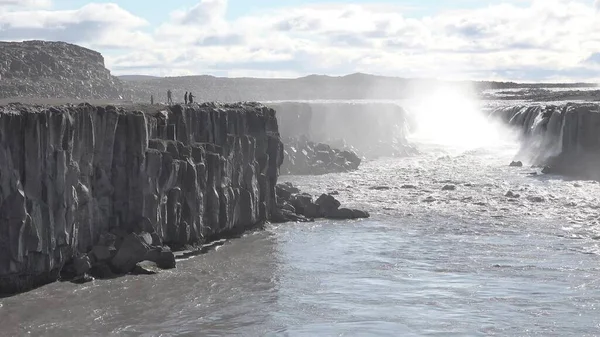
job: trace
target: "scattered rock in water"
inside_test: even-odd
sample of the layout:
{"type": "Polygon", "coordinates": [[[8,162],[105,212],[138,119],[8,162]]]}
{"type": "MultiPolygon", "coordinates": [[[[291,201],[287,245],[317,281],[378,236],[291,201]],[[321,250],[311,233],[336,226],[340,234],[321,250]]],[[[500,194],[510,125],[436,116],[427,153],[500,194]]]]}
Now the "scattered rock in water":
{"type": "Polygon", "coordinates": [[[276,191],[290,191],[292,187],[295,193],[276,193],[277,199],[277,209],[273,217],[273,222],[280,223],[293,221],[294,222],[304,222],[313,221],[317,218],[340,219],[352,219],[367,218],[371,216],[368,212],[354,209],[344,208],[340,208],[341,204],[335,197],[333,193],[323,194],[313,202],[313,196],[307,193],[302,193],[290,183],[277,184],[276,191]]]}
{"type": "Polygon", "coordinates": [[[529,196],[527,199],[531,202],[542,203],[540,202],[545,202],[545,198],[541,196],[529,196]]]}
{"type": "Polygon", "coordinates": [[[369,188],[370,190],[374,190],[381,191],[390,190],[391,188],[387,186],[374,186],[369,188]]]}
{"type": "Polygon", "coordinates": [[[417,186],[408,184],[404,185],[402,185],[401,188],[404,189],[417,189],[417,186]]]}
{"type": "Polygon", "coordinates": [[[337,195],[341,194],[337,191],[331,191],[333,192],[329,192],[328,194],[333,195],[337,195]]]}
{"type": "Polygon", "coordinates": [[[428,196],[428,197],[422,200],[422,202],[429,203],[431,203],[437,201],[437,199],[432,196],[428,196]]]}
{"type": "Polygon", "coordinates": [[[288,175],[319,175],[331,173],[339,173],[357,170],[361,162],[361,160],[355,152],[348,150],[341,150],[333,148],[329,144],[311,142],[305,137],[299,137],[297,138],[288,138],[282,139],[284,146],[284,161],[280,168],[281,174],[288,175]]]}
{"type": "Polygon", "coordinates": [[[511,162],[509,166],[512,167],[523,167],[523,163],[520,161],[514,161],[512,162],[511,162]]]}
{"type": "Polygon", "coordinates": [[[456,186],[454,185],[446,185],[441,189],[444,191],[454,191],[456,190],[456,186]]]}
{"type": "Polygon", "coordinates": [[[513,199],[520,198],[520,194],[514,192],[509,190],[510,191],[506,192],[505,197],[510,198],[515,198],[513,199]]]}

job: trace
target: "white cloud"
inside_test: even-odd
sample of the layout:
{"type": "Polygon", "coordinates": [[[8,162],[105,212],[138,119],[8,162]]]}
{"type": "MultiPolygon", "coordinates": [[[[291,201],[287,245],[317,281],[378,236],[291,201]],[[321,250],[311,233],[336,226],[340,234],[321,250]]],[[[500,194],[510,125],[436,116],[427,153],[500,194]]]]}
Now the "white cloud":
{"type": "Polygon", "coordinates": [[[0,7],[6,6],[19,7],[36,7],[47,8],[51,6],[53,1],[49,0],[0,0],[0,7]]]}
{"type": "Polygon", "coordinates": [[[34,38],[63,39],[99,48],[133,48],[123,53],[107,56],[107,63],[115,73],[141,73],[165,75],[197,74],[206,73],[236,76],[247,74],[255,76],[299,76],[312,73],[345,74],[359,71],[386,75],[540,80],[572,76],[574,80],[600,79],[600,72],[588,60],[600,50],[600,21],[599,0],[553,0],[509,1],[473,9],[444,11],[429,16],[417,17],[401,6],[377,4],[361,5],[333,4],[307,5],[250,13],[234,20],[227,20],[227,0],[203,0],[186,10],[176,10],[149,33],[145,21],[113,4],[92,4],[73,11],[51,11],[21,10],[0,14],[0,35],[9,35],[14,39],[34,38]]]}
{"type": "Polygon", "coordinates": [[[73,10],[30,10],[20,9],[0,13],[0,35],[5,40],[24,40],[28,39],[59,40],[102,48],[118,48],[143,46],[145,42],[151,42],[151,37],[138,30],[147,24],[145,20],[126,11],[115,4],[105,3],[91,3],[79,9],[73,10]]]}

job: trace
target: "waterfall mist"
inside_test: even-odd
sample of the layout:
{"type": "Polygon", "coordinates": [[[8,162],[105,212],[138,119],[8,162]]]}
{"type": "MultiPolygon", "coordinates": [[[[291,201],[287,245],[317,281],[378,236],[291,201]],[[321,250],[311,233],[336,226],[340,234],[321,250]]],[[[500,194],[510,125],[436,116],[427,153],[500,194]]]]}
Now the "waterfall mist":
{"type": "Polygon", "coordinates": [[[483,104],[466,90],[447,87],[440,87],[425,95],[413,99],[407,106],[411,116],[412,126],[410,140],[441,145],[463,151],[484,148],[488,149],[496,147],[516,144],[516,139],[513,132],[499,121],[489,118],[487,114],[482,111],[483,104]]]}

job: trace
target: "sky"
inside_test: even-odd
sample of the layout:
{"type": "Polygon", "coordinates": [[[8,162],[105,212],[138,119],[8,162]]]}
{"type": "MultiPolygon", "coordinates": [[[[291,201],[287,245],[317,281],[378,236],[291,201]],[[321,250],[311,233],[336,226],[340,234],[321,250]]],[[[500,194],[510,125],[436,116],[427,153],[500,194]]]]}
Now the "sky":
{"type": "Polygon", "coordinates": [[[358,72],[389,76],[532,82],[600,82],[600,0],[359,0],[351,1],[329,0],[118,0],[93,2],[77,0],[0,0],[0,41],[17,41],[37,39],[66,41],[99,51],[104,55],[106,65],[114,75],[136,74],[160,76],[173,76],[205,74],[232,77],[297,77],[315,74],[338,76],[358,72]]]}

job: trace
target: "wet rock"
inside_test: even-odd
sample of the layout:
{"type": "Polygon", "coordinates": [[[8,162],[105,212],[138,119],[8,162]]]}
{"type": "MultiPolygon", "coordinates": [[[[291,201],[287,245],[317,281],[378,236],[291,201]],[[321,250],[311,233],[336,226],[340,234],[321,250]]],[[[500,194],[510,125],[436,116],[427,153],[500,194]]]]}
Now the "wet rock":
{"type": "Polygon", "coordinates": [[[93,261],[97,262],[107,261],[113,258],[116,254],[116,248],[113,247],[101,246],[98,245],[93,247],[90,253],[90,256],[95,260],[93,261]]]}
{"type": "Polygon", "coordinates": [[[167,247],[155,247],[149,250],[144,258],[149,261],[154,262],[159,268],[164,269],[171,269],[176,268],[176,260],[174,255],[172,251],[167,247]]]}
{"type": "Polygon", "coordinates": [[[88,273],[91,268],[91,263],[90,258],[86,255],[82,256],[76,257],[73,260],[73,267],[76,274],[77,275],[83,275],[87,273],[88,273]]]}
{"type": "Polygon", "coordinates": [[[511,162],[509,166],[512,167],[523,167],[523,163],[520,161],[514,161],[512,162],[511,162]]]}
{"type": "Polygon", "coordinates": [[[90,271],[90,275],[95,278],[98,279],[108,279],[116,277],[116,273],[111,269],[110,265],[106,262],[98,262],[100,263],[95,263],[92,267],[90,271]]]}
{"type": "Polygon", "coordinates": [[[304,193],[292,196],[290,202],[294,209],[297,214],[302,214],[306,215],[305,212],[306,208],[313,204],[313,198],[310,194],[304,193]]]}
{"type": "Polygon", "coordinates": [[[133,233],[126,236],[120,246],[116,255],[111,261],[111,265],[117,270],[122,273],[128,273],[135,267],[136,263],[143,261],[150,250],[150,247],[144,243],[141,237],[133,233]]]}
{"type": "Polygon", "coordinates": [[[77,284],[83,284],[91,282],[95,280],[95,278],[90,275],[86,273],[84,274],[82,274],[74,278],[71,282],[77,284]]]}
{"type": "Polygon", "coordinates": [[[387,186],[375,186],[368,188],[371,190],[383,191],[390,190],[391,188],[387,186]]]}
{"type": "Polygon", "coordinates": [[[404,184],[406,185],[402,185],[401,188],[404,189],[417,189],[417,186],[408,184],[404,184]]]}
{"type": "Polygon", "coordinates": [[[546,201],[544,197],[540,196],[530,196],[526,198],[528,199],[527,200],[531,201],[529,202],[541,203],[546,201]]]}
{"type": "Polygon", "coordinates": [[[326,215],[326,218],[333,219],[351,219],[368,218],[370,217],[369,213],[364,211],[356,210],[345,208],[342,208],[332,211],[326,215]]]}
{"type": "Polygon", "coordinates": [[[319,206],[320,213],[321,217],[326,217],[327,215],[332,213],[336,211],[341,205],[341,203],[336,199],[332,196],[328,194],[322,194],[315,202],[316,205],[319,206]]]}
{"type": "MultiPolygon", "coordinates": [[[[277,202],[277,208],[273,215],[272,221],[277,222],[306,222],[318,218],[343,219],[350,219],[367,218],[370,216],[368,212],[351,209],[340,209],[341,203],[331,194],[322,194],[314,203],[312,195],[305,193],[278,193],[279,198],[277,202]]],[[[285,188],[289,189],[293,188],[293,192],[300,191],[287,182],[285,188]]],[[[285,186],[280,186],[279,190],[283,190],[285,186]]]]}
{"type": "Polygon", "coordinates": [[[456,190],[456,186],[454,185],[446,185],[441,189],[444,191],[454,191],[456,190]]]}
{"type": "Polygon", "coordinates": [[[510,198],[515,198],[513,199],[520,198],[520,194],[514,192],[509,190],[510,191],[506,192],[505,197],[510,198]]]}
{"type": "Polygon", "coordinates": [[[432,196],[430,196],[426,197],[426,198],[422,200],[422,202],[427,203],[431,203],[437,201],[437,199],[432,196]]]}
{"type": "Polygon", "coordinates": [[[319,175],[331,173],[339,173],[357,170],[362,160],[352,151],[343,151],[335,149],[324,143],[315,143],[310,141],[305,137],[297,138],[284,138],[284,160],[280,170],[281,174],[306,175],[319,175]]]}
{"type": "Polygon", "coordinates": [[[131,272],[132,274],[139,275],[152,275],[157,274],[159,273],[161,269],[155,262],[149,261],[143,261],[136,263],[136,264],[131,272]]]}
{"type": "Polygon", "coordinates": [[[300,191],[290,183],[288,182],[284,182],[286,183],[281,183],[276,185],[276,193],[277,197],[282,199],[285,200],[289,200],[292,195],[295,194],[299,193],[300,191]]]}

